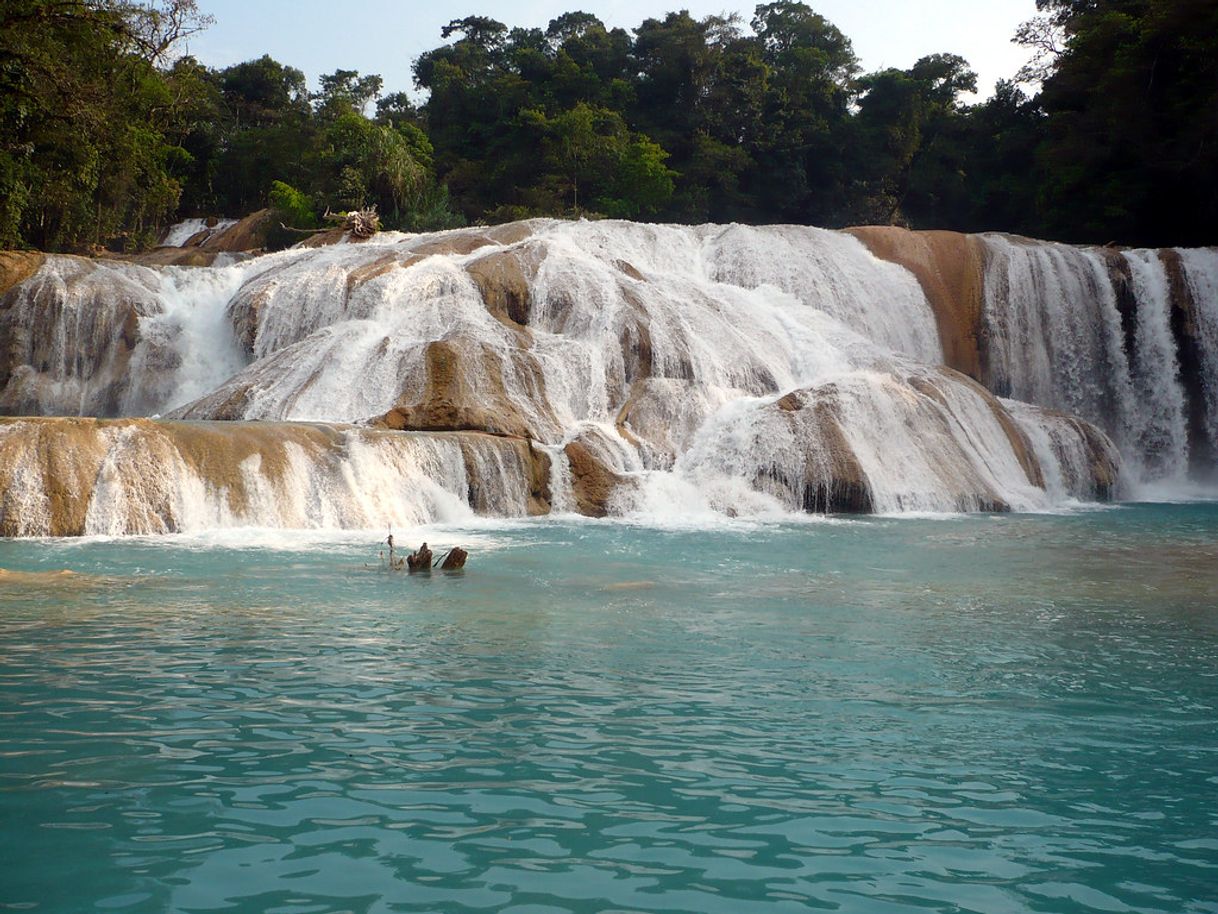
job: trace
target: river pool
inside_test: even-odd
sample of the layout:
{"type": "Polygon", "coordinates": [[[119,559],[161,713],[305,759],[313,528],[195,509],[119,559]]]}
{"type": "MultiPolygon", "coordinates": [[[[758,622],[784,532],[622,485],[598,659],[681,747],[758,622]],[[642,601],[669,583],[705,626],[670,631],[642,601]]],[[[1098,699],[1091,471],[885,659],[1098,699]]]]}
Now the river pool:
{"type": "Polygon", "coordinates": [[[53,912],[809,912],[1218,912],[1218,505],[1130,505],[1078,513],[677,526],[553,520],[397,531],[398,541],[428,538],[437,554],[459,542],[472,553],[465,573],[410,577],[381,570],[375,533],[291,534],[264,530],[153,539],[0,542],[0,657],[0,908],[53,912]]]}

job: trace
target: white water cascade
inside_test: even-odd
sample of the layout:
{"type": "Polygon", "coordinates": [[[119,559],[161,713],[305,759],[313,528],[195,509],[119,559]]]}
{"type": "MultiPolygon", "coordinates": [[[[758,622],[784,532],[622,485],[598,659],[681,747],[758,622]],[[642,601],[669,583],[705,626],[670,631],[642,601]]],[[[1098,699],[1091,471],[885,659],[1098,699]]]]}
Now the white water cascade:
{"type": "Polygon", "coordinates": [[[1204,390],[1206,409],[1205,429],[1211,454],[1218,455],[1218,249],[1193,249],[1179,251],[1186,276],[1194,309],[1195,328],[1200,350],[1201,374],[1205,381],[1204,390]]]}
{"type": "Polygon", "coordinates": [[[323,529],[407,528],[435,521],[468,521],[475,512],[508,517],[529,514],[527,452],[512,442],[494,437],[388,433],[345,427],[290,424],[102,422],[79,426],[43,419],[0,421],[0,534],[12,536],[40,536],[67,532],[89,535],[158,534],[253,526],[323,529]],[[77,496],[65,505],[63,488],[77,496]]]}
{"type": "MultiPolygon", "coordinates": [[[[1001,395],[1078,415],[1106,428],[1121,451],[1131,486],[1185,484],[1190,468],[1190,446],[1184,386],[1172,326],[1172,293],[1164,261],[1158,251],[1135,250],[1119,253],[989,235],[983,237],[988,250],[984,299],[991,386],[1001,395]],[[1127,299],[1120,301],[1121,286],[1114,273],[1128,273],[1127,299]]],[[[1215,372],[1218,368],[1218,337],[1212,334],[1211,317],[1218,308],[1218,251],[1202,249],[1179,252],[1193,291],[1198,344],[1205,364],[1203,378],[1213,428],[1215,372]]]]}
{"type": "Polygon", "coordinates": [[[160,247],[183,247],[193,239],[196,244],[203,244],[208,239],[219,235],[236,224],[238,220],[232,219],[209,220],[200,218],[195,218],[182,221],[171,226],[162,237],[159,243],[160,247]]]}
{"type": "Polygon", "coordinates": [[[1128,411],[1133,422],[1129,432],[1133,439],[1131,450],[1140,457],[1139,466],[1142,478],[1178,483],[1186,479],[1188,468],[1189,446],[1185,410],[1185,400],[1170,322],[1171,301],[1168,277],[1163,262],[1155,251],[1129,251],[1123,255],[1130,267],[1133,293],[1137,304],[1135,344],[1131,369],[1135,408],[1128,411]]]}
{"type": "MultiPolygon", "coordinates": [[[[1110,252],[984,235],[983,379],[1002,399],[944,367],[943,328],[914,273],[874,255],[852,235],[802,227],[676,226],[538,220],[506,226],[423,235],[384,233],[365,243],[286,251],[216,267],[157,267],[55,256],[1,299],[0,412],[31,415],[140,416],[374,426],[370,439],[350,432],[341,447],[299,446],[265,470],[271,443],[240,444],[239,470],[224,474],[181,455],[197,445],[173,422],[176,458],[146,433],[114,428],[86,446],[103,455],[85,528],[116,533],[130,527],[141,498],[174,505],[135,526],[180,529],[235,524],[379,526],[378,512],[412,520],[453,516],[454,505],[498,515],[557,512],[772,516],[794,511],[1033,510],[1118,494],[1116,450],[1086,419],[1109,431],[1133,483],[1182,479],[1190,472],[1190,406],[1181,371],[1174,281],[1157,251],[1110,252]],[[402,436],[395,428],[473,436],[460,441],[402,436]],[[156,489],[126,480],[135,465],[147,479],[173,478],[156,489]],[[373,493],[410,490],[409,505],[373,493]],[[220,495],[240,476],[240,500],[220,495]]],[[[1218,253],[1180,251],[1203,366],[1207,433],[1218,447],[1218,311],[1218,253]]],[[[0,490],[0,513],[17,498],[0,490]]],[[[10,453],[22,453],[7,426],[10,453]]]]}

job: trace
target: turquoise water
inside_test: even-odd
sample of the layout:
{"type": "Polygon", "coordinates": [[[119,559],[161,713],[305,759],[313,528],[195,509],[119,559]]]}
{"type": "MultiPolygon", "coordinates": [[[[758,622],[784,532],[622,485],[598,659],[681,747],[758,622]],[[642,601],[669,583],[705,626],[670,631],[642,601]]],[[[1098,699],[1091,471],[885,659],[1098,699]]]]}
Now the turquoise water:
{"type": "Polygon", "coordinates": [[[224,539],[0,543],[0,567],[26,573],[0,578],[0,906],[46,912],[124,911],[765,912],[1218,912],[1218,506],[1133,506],[1079,515],[901,519],[675,530],[575,521],[427,532],[434,545],[463,541],[472,548],[467,572],[422,579],[381,573],[367,539],[307,540],[253,532],[224,539]]]}

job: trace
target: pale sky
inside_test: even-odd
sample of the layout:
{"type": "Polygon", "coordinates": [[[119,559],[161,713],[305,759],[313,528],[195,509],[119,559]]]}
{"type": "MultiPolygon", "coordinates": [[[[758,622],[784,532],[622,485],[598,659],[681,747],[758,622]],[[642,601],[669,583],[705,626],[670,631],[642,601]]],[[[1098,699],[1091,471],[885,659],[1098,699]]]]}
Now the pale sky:
{"type": "MultiPolygon", "coordinates": [[[[550,20],[567,11],[581,10],[595,14],[610,27],[634,28],[647,18],[660,18],[670,10],[687,9],[695,17],[739,11],[746,28],[756,2],[688,0],[524,0],[433,2],[402,0],[199,0],[200,9],[215,16],[216,24],[190,42],[189,51],[207,65],[221,67],[267,54],[304,71],[314,88],[320,75],[341,68],[382,75],[385,91],[414,91],[410,65],[421,52],[441,45],[440,28],[453,19],[475,14],[489,16],[510,26],[545,28],[550,20]]],[[[1017,26],[1037,13],[1033,0],[804,0],[851,39],[865,72],[888,67],[906,68],[925,55],[941,52],[963,55],[979,75],[980,96],[990,95],[996,79],[1011,78],[1030,55],[1010,41],[1017,26]]]]}

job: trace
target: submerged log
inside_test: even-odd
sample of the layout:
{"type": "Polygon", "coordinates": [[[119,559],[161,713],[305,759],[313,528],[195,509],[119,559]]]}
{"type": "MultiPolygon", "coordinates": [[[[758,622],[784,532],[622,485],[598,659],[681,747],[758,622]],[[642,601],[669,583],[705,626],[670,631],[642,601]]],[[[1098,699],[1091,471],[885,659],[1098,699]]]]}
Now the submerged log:
{"type": "Polygon", "coordinates": [[[442,570],[446,571],[463,569],[469,554],[460,547],[453,547],[449,552],[440,566],[442,570]]]}
{"type": "Polygon", "coordinates": [[[426,543],[423,543],[419,550],[409,555],[406,560],[409,573],[413,573],[423,571],[430,571],[432,567],[432,552],[428,547],[426,543]]]}

